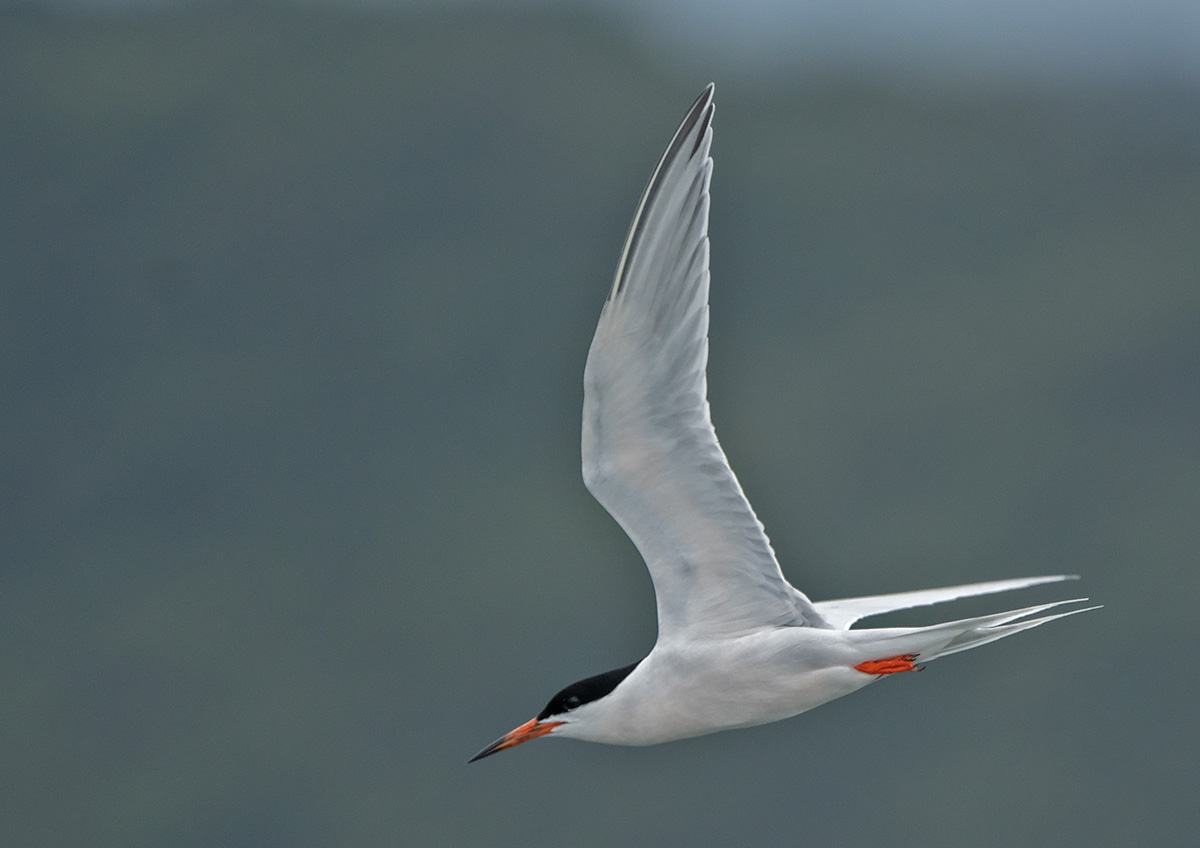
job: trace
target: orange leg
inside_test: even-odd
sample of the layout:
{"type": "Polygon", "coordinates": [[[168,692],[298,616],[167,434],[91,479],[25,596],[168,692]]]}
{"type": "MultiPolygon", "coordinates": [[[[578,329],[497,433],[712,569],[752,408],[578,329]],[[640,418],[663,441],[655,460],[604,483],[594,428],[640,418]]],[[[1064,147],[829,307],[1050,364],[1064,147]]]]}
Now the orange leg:
{"type": "Polygon", "coordinates": [[[906,654],[880,660],[868,661],[859,664],[853,667],[860,672],[881,676],[894,673],[921,670],[914,664],[917,654],[906,654]]]}

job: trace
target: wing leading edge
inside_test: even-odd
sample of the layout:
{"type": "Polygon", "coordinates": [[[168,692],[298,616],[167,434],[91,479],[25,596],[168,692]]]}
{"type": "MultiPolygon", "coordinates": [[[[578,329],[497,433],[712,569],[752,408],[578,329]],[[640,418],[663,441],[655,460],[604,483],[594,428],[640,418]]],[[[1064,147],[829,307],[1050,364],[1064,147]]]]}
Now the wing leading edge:
{"type": "Polygon", "coordinates": [[[658,164],[640,200],[590,349],[586,367],[582,441],[583,474],[587,487],[629,535],[646,561],[656,592],[660,639],[728,635],[766,626],[827,625],[805,596],[785,581],[766,536],[721,449],[712,424],[706,394],[709,269],[708,225],[713,103],[713,88],[710,84],[696,101],[658,164]]]}

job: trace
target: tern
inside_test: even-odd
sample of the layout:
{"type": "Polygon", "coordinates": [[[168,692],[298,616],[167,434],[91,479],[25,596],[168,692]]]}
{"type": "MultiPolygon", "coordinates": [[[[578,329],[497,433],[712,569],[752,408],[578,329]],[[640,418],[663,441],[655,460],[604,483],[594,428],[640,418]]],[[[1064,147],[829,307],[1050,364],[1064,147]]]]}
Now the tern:
{"type": "Polygon", "coordinates": [[[785,719],[847,694],[886,676],[922,668],[917,664],[973,648],[1093,607],[1046,612],[1084,599],[1067,600],[928,626],[850,629],[857,620],[889,612],[1071,579],[1072,574],[1012,579],[815,603],[785,580],[768,540],[718,442],[710,416],[707,392],[710,176],[714,85],[709,84],[688,112],[657,165],[639,201],[585,364],[581,462],[585,485],[628,534],[646,562],[655,590],[659,634],[651,652],[639,662],[576,682],[554,695],[538,715],[481,750],[471,762],[546,735],[619,745],[648,745],[785,719]]]}

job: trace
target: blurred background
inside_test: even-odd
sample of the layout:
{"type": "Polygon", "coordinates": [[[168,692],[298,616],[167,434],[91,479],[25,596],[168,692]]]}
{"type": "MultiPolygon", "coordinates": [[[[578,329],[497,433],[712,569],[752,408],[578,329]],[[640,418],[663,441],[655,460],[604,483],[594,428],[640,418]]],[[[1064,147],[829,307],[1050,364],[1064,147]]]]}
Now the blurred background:
{"type": "Polygon", "coordinates": [[[603,2],[39,2],[0,4],[0,843],[13,846],[1192,845],[1199,828],[1195,666],[1200,511],[1200,6],[1189,0],[1138,2],[603,2]],[[583,362],[627,225],[645,180],[693,97],[716,80],[710,392],[717,429],[792,581],[816,599],[1046,573],[1080,573],[1081,583],[876,620],[920,624],[1085,593],[1106,608],[931,665],[789,721],[641,750],[544,740],[467,767],[476,750],[534,714],[564,684],[639,659],[655,640],[653,590],[635,549],[581,485],[578,454],[583,362]]]}

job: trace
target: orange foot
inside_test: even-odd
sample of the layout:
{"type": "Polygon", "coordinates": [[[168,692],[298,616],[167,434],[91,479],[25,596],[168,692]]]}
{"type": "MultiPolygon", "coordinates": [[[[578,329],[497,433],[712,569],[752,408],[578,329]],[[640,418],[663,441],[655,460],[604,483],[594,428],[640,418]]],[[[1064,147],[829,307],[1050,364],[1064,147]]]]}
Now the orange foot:
{"type": "Polygon", "coordinates": [[[860,672],[881,676],[894,673],[921,670],[914,664],[917,654],[907,654],[879,660],[863,662],[853,667],[860,672]]]}

